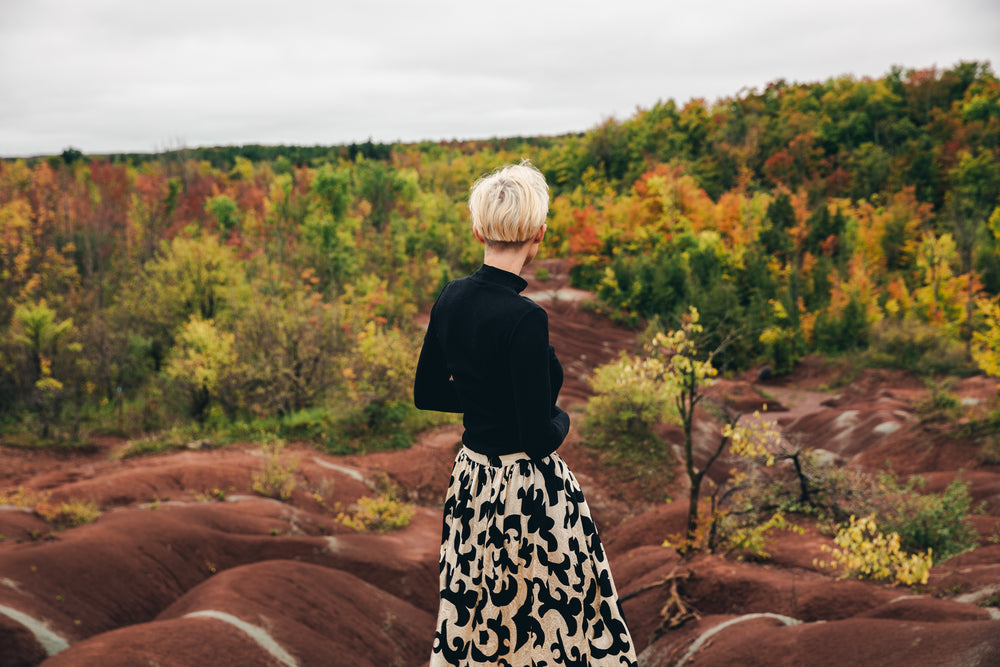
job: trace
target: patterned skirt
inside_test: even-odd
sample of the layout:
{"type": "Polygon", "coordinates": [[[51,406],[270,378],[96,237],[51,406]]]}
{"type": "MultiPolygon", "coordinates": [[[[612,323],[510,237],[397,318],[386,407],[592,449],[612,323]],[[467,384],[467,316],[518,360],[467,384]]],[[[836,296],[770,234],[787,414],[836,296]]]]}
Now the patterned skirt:
{"type": "Polygon", "coordinates": [[[535,462],[522,453],[490,458],[463,447],[456,459],[445,504],[440,564],[441,601],[430,665],[500,665],[511,667],[573,665],[585,666],[636,665],[636,658],[603,547],[578,482],[558,453],[535,462]]]}

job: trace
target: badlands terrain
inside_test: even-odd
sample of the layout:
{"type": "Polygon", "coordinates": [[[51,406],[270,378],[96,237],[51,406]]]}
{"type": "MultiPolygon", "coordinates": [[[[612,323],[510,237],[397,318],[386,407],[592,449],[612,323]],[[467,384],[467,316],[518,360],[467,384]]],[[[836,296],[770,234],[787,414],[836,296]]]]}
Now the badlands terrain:
{"type": "MultiPolygon", "coordinates": [[[[93,501],[102,512],[95,522],[58,530],[31,508],[0,505],[0,665],[89,666],[295,665],[420,666],[427,663],[437,607],[437,565],[441,505],[462,430],[453,424],[426,432],[411,449],[349,456],[329,456],[307,443],[288,443],[281,456],[297,461],[296,488],[285,502],[254,494],[252,476],[265,464],[260,444],[250,443],[117,460],[112,454],[127,443],[108,437],[88,452],[64,453],[0,447],[0,493],[47,493],[50,504],[72,499],[93,501]],[[336,520],[338,513],[392,485],[416,506],[410,525],[387,533],[359,532],[336,520]]],[[[662,541],[683,528],[687,503],[682,473],[664,485],[659,501],[641,484],[623,478],[580,443],[579,428],[590,369],[635,346],[635,336],[580,308],[580,293],[568,288],[562,264],[551,263],[549,281],[531,280],[530,293],[549,310],[552,340],[567,371],[562,400],[577,425],[560,451],[580,480],[601,532],[642,665],[998,665],[1000,654],[1000,466],[979,463],[976,443],[956,436],[946,424],[921,422],[914,407],[928,393],[921,380],[897,371],[863,370],[844,383],[842,371],[818,358],[808,358],[788,377],[758,382],[756,371],[718,382],[713,394],[746,412],[768,404],[768,416],[799,442],[825,451],[840,464],[871,472],[889,465],[900,475],[921,474],[928,492],[941,491],[960,473],[982,514],[973,518],[981,546],[933,567],[928,586],[913,589],[842,579],[812,563],[832,541],[812,520],[795,518],[804,533],[776,532],[768,561],[751,563],[709,554],[683,560],[662,541]],[[678,627],[668,628],[663,614],[677,619],[679,608],[689,612],[678,627]]],[[[959,382],[954,391],[970,411],[996,403],[996,381],[975,376],[959,382]]],[[[714,423],[704,414],[696,429],[701,456],[712,442],[714,423]]]]}

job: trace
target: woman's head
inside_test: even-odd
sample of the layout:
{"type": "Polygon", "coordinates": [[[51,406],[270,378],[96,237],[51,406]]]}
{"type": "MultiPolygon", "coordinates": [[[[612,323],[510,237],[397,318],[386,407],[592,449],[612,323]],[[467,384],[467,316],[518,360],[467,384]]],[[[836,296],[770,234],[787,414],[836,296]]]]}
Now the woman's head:
{"type": "Polygon", "coordinates": [[[525,159],[519,164],[506,166],[482,177],[472,187],[469,203],[474,232],[489,244],[518,245],[532,241],[545,223],[548,208],[549,192],[543,174],[525,159]]]}

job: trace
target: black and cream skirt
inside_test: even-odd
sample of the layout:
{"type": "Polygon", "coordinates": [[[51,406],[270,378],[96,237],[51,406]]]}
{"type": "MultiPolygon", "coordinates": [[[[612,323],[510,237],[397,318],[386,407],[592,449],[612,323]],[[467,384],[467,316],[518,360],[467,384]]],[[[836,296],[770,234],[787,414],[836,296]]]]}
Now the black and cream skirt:
{"type": "Polygon", "coordinates": [[[536,461],[521,453],[491,458],[463,447],[456,459],[445,504],[440,563],[441,601],[430,665],[500,665],[511,667],[574,665],[585,666],[636,665],[636,657],[603,548],[579,484],[558,453],[536,461]]]}

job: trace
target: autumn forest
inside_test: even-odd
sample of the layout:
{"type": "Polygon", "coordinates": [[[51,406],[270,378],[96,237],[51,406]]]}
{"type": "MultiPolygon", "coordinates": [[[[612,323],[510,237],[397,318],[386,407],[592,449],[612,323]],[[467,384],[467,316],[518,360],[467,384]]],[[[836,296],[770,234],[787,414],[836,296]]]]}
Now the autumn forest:
{"type": "Polygon", "coordinates": [[[79,447],[95,434],[124,435],[136,449],[179,446],[204,433],[221,440],[275,436],[313,440],[332,452],[403,446],[440,416],[417,413],[410,400],[412,372],[422,335],[415,315],[427,309],[445,282],[477,268],[482,252],[470,233],[466,203],[471,182],[494,167],[528,158],[544,172],[552,191],[545,256],[569,259],[574,285],[596,294],[589,307],[639,331],[673,328],[691,305],[697,308],[717,367],[728,372],[766,364],[775,375],[787,372],[807,353],[852,356],[859,363],[906,369],[924,376],[1000,371],[997,354],[1000,314],[1000,81],[987,63],[964,62],[947,69],[893,69],[879,79],[835,78],[819,83],[774,83],[718,100],[665,101],[579,134],[463,141],[337,146],[243,146],[179,149],[158,154],[86,155],[70,147],[59,156],[0,160],[0,429],[7,443],[79,447]]]}

